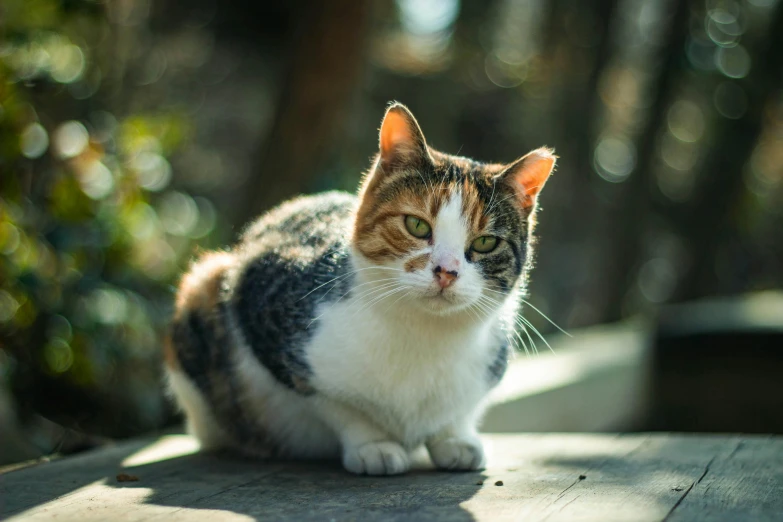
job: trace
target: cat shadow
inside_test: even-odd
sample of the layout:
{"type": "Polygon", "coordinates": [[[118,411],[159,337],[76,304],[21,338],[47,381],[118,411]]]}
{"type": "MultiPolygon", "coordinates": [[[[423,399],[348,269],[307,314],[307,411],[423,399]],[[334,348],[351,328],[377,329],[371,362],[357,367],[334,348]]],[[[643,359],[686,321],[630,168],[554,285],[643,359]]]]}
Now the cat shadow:
{"type": "Polygon", "coordinates": [[[162,462],[127,468],[126,472],[141,477],[138,483],[126,483],[117,487],[149,487],[154,491],[144,500],[148,504],[182,507],[191,510],[207,510],[228,511],[258,520],[387,520],[391,519],[424,520],[440,519],[470,521],[475,518],[460,505],[478,492],[485,476],[481,472],[451,473],[422,468],[416,469],[407,474],[393,477],[370,477],[349,475],[337,462],[323,461],[297,462],[246,460],[233,455],[199,453],[162,462]]]}
{"type": "Polygon", "coordinates": [[[81,511],[102,501],[104,509],[116,509],[127,515],[137,510],[139,516],[144,517],[143,504],[159,507],[152,514],[177,514],[186,518],[202,516],[214,520],[234,520],[233,515],[239,515],[246,520],[428,520],[437,519],[469,521],[475,518],[460,505],[477,494],[485,477],[482,472],[449,473],[421,467],[401,476],[387,477],[354,476],[342,469],[338,462],[254,460],[225,454],[195,453],[135,464],[130,452],[115,452],[112,458],[84,459],[77,465],[71,458],[7,474],[0,483],[9,499],[33,483],[40,483],[38,495],[28,495],[27,506],[19,495],[6,506],[0,505],[1,518],[15,514],[25,516],[42,509],[57,514],[60,504],[67,510],[62,516],[78,519],[81,511]],[[62,487],[40,479],[40,474],[60,477],[62,487]],[[78,489],[96,483],[105,486],[89,493],[78,489]],[[68,503],[49,502],[70,493],[68,503]],[[138,491],[121,493],[119,489],[132,489],[138,491]]]}

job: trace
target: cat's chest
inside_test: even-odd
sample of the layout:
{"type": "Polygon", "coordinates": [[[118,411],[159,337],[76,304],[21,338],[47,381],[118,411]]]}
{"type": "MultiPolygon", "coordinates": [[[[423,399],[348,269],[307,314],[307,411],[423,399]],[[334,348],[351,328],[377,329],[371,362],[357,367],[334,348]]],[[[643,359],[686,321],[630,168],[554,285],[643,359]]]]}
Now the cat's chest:
{"type": "Polygon", "coordinates": [[[355,310],[349,315],[350,303],[330,308],[322,316],[322,323],[307,350],[307,357],[312,367],[317,388],[349,402],[371,414],[388,427],[407,433],[432,430],[456,415],[472,410],[487,391],[488,385],[485,377],[489,358],[491,337],[486,329],[478,326],[469,328],[443,323],[425,324],[377,315],[369,311],[355,310]]]}

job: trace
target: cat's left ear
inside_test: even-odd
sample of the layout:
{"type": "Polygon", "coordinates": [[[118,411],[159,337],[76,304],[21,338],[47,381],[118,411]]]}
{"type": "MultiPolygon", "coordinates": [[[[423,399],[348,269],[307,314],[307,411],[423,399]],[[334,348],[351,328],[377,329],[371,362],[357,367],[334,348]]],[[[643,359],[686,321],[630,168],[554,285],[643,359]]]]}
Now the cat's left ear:
{"type": "Polygon", "coordinates": [[[509,184],[516,190],[520,204],[524,208],[530,208],[534,206],[538,195],[554,169],[557,157],[552,149],[542,147],[531,152],[511,164],[496,177],[509,184]]]}

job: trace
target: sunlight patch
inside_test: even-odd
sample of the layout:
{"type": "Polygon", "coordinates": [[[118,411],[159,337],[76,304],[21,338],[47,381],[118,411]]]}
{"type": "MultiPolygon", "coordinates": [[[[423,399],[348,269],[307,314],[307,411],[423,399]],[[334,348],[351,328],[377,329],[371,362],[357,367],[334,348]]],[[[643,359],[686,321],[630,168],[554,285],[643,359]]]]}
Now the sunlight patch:
{"type": "Polygon", "coordinates": [[[172,435],[165,436],[148,446],[129,456],[122,463],[122,467],[135,467],[192,454],[197,452],[199,448],[197,440],[192,437],[185,435],[172,435]]]}

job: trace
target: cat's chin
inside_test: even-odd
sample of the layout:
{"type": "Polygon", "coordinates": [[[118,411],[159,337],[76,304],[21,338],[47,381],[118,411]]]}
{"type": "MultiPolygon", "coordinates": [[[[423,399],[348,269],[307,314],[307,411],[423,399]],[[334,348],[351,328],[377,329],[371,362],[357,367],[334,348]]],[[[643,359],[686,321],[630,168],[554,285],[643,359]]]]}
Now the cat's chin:
{"type": "Polygon", "coordinates": [[[415,300],[418,306],[425,311],[433,315],[442,317],[455,315],[467,312],[473,301],[455,296],[449,296],[437,293],[433,295],[423,295],[415,300]]]}

